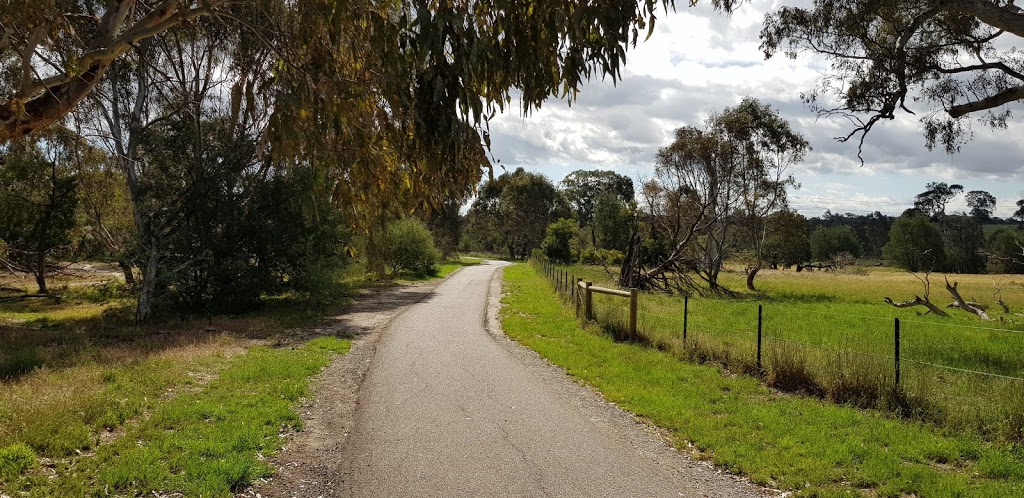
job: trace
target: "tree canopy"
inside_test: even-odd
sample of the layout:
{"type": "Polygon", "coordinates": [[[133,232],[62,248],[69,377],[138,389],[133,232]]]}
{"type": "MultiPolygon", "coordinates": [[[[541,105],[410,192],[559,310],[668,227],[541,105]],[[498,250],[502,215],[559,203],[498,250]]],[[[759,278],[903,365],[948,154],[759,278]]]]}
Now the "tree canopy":
{"type": "MultiPolygon", "coordinates": [[[[0,142],[34,132],[62,118],[93,91],[115,62],[150,40],[180,30],[196,20],[209,19],[226,27],[230,39],[272,50],[279,60],[275,72],[260,76],[282,88],[305,93],[306,112],[325,111],[336,116],[341,109],[331,104],[334,98],[346,103],[354,95],[376,94],[382,99],[365,103],[391,116],[377,116],[376,125],[399,124],[403,113],[413,112],[425,120],[436,103],[445,109],[437,118],[459,117],[479,123],[486,113],[509,102],[510,89],[520,89],[525,110],[537,107],[550,95],[572,98],[582,81],[597,74],[618,78],[628,44],[636,42],[643,32],[652,33],[658,8],[674,8],[674,0],[639,0],[632,2],[435,1],[309,0],[133,0],[57,2],[13,0],[0,7],[5,26],[0,58],[4,79],[0,93],[0,142]]],[[[734,0],[712,0],[714,7],[732,9],[734,0]]]]}
{"type": "Polygon", "coordinates": [[[744,233],[757,251],[756,261],[748,273],[748,286],[753,286],[753,277],[761,265],[761,252],[766,234],[764,219],[773,212],[786,206],[786,189],[796,183],[787,170],[789,166],[802,160],[809,147],[803,136],[793,130],[777,111],[753,98],[746,97],[739,104],[709,116],[704,128],[688,126],[675,130],[675,141],[657,151],[655,177],[643,186],[642,193],[645,214],[650,224],[651,238],[661,238],[668,246],[647,269],[636,235],[627,251],[619,284],[623,287],[693,290],[694,285],[685,274],[691,271],[707,283],[711,293],[725,292],[717,282],[723,263],[733,249],[737,233],[744,233]]]}
{"type": "Polygon", "coordinates": [[[915,196],[914,208],[926,215],[934,219],[945,215],[945,211],[947,204],[964,190],[963,186],[958,184],[949,185],[943,182],[929,182],[926,186],[926,190],[915,196]]]}
{"type": "Polygon", "coordinates": [[[781,51],[794,58],[803,50],[823,55],[831,61],[831,70],[821,78],[819,87],[804,97],[823,115],[840,115],[853,120],[854,128],[838,140],[859,139],[862,146],[866,134],[881,120],[894,119],[899,111],[921,115],[928,147],[940,146],[952,154],[970,135],[970,125],[963,119],[974,114],[983,123],[996,128],[1005,127],[1012,114],[1006,105],[1024,99],[1024,54],[1012,46],[1024,35],[1024,16],[1013,0],[815,0],[811,8],[784,7],[766,17],[762,33],[762,49],[768,58],[781,51]]]}

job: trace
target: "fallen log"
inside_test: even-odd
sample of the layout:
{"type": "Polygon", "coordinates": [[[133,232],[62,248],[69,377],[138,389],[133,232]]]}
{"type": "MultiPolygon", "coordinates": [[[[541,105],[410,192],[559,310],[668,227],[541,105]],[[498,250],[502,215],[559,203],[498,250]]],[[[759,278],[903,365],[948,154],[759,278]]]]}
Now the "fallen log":
{"type": "Polygon", "coordinates": [[[951,294],[959,308],[972,313],[984,320],[991,320],[983,308],[973,306],[962,298],[957,290],[958,282],[954,281],[952,285],[949,283],[948,278],[945,278],[946,289],[951,294]]]}
{"type": "Polygon", "coordinates": [[[948,317],[949,315],[943,310],[932,303],[916,295],[914,301],[897,302],[888,297],[883,298],[885,302],[897,308],[908,308],[917,306],[921,306],[925,307],[929,310],[925,314],[930,312],[942,317],[948,317]]]}
{"type": "MultiPolygon", "coordinates": [[[[980,309],[987,312],[987,306],[982,304],[970,301],[966,301],[966,304],[974,308],[980,309]]],[[[953,308],[962,309],[961,306],[958,302],[954,301],[954,302],[948,304],[945,308],[953,308]]]]}

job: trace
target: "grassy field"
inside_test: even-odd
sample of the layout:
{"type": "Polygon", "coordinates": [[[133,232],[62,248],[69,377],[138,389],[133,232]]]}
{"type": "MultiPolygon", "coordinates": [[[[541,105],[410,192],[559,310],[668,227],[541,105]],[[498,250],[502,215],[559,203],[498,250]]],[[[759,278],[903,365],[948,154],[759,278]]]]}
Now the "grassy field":
{"type": "MultiPolygon", "coordinates": [[[[264,458],[280,449],[281,433],[301,428],[294,407],[308,392],[309,380],[337,354],[347,352],[348,340],[324,336],[304,344],[293,342],[286,333],[342,312],[351,295],[362,286],[390,284],[365,278],[357,266],[332,295],[313,299],[296,295],[267,296],[263,310],[243,315],[221,316],[168,315],[159,323],[138,328],[132,325],[134,300],[121,286],[116,272],[103,271],[54,279],[50,288],[60,298],[35,298],[0,302],[0,495],[23,496],[149,495],[174,491],[189,496],[231,496],[234,491],[271,471],[264,458]]],[[[397,281],[416,281],[440,278],[480,260],[461,259],[439,263],[436,276],[404,276],[397,281]]],[[[5,276],[2,285],[33,291],[32,281],[5,276]]]]}
{"type": "Polygon", "coordinates": [[[503,322],[506,333],[601,392],[610,400],[670,431],[677,446],[733,472],[749,476],[754,482],[793,491],[799,496],[1021,496],[1024,492],[1024,445],[995,443],[974,435],[947,431],[928,424],[892,418],[881,412],[827,403],[815,397],[779,393],[749,376],[737,376],[719,366],[681,362],[676,354],[639,344],[617,342],[601,327],[594,325],[582,329],[572,310],[561,303],[543,277],[530,265],[519,265],[505,269],[506,294],[503,322]]]}
{"type": "MultiPolygon", "coordinates": [[[[683,339],[683,298],[659,294],[642,294],[637,325],[645,340],[680,357],[720,362],[736,372],[756,374],[758,306],[763,306],[762,373],[768,384],[788,391],[801,391],[857,406],[882,408],[939,424],[951,430],[967,430],[993,440],[1024,441],[1024,380],[1024,354],[1024,318],[994,306],[993,288],[1001,286],[1000,297],[1016,312],[1024,311],[1024,290],[1020,276],[953,275],[964,297],[988,305],[994,320],[986,322],[959,310],[949,310],[951,317],[919,316],[920,309],[896,309],[882,302],[883,296],[906,301],[922,293],[922,283],[911,274],[874,267],[857,273],[770,271],[758,276],[759,294],[749,293],[735,299],[690,298],[687,337],[683,339]],[[895,352],[894,321],[900,317],[900,389],[895,390],[895,352]]],[[[628,315],[624,300],[606,296],[595,296],[595,311],[599,322],[623,328],[628,315]]],[[[567,271],[605,286],[613,280],[601,268],[573,267],[567,271]]],[[[933,275],[932,301],[948,303],[942,275],[933,275]]],[[[745,287],[742,273],[727,271],[721,280],[733,290],[745,287]]]]}

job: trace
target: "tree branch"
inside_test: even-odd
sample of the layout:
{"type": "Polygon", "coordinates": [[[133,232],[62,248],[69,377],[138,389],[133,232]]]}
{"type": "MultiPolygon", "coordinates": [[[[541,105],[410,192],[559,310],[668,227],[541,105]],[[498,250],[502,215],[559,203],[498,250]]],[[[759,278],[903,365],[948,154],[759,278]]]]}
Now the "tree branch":
{"type": "Polygon", "coordinates": [[[950,117],[955,119],[974,112],[990,109],[1009,103],[1024,99],[1024,86],[1017,86],[975,101],[952,106],[947,111],[950,117]]]}

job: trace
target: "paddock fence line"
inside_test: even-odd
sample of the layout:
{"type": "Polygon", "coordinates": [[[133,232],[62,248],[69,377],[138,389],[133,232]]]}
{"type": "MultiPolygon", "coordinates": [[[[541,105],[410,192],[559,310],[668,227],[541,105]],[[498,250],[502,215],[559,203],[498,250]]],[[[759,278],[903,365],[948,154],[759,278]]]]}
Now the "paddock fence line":
{"type": "Polygon", "coordinates": [[[598,287],[571,270],[540,259],[531,262],[551,283],[558,296],[575,309],[577,317],[623,332],[616,338],[645,342],[660,349],[670,349],[731,365],[784,390],[811,391],[822,396],[860,405],[889,404],[908,412],[930,411],[934,417],[976,427],[1009,423],[1016,427],[1002,428],[1024,441],[1024,331],[981,326],[827,311],[796,304],[744,301],[728,302],[726,312],[713,306],[718,300],[687,296],[671,298],[646,292],[598,287]],[[811,323],[797,327],[795,320],[811,323]]]}

